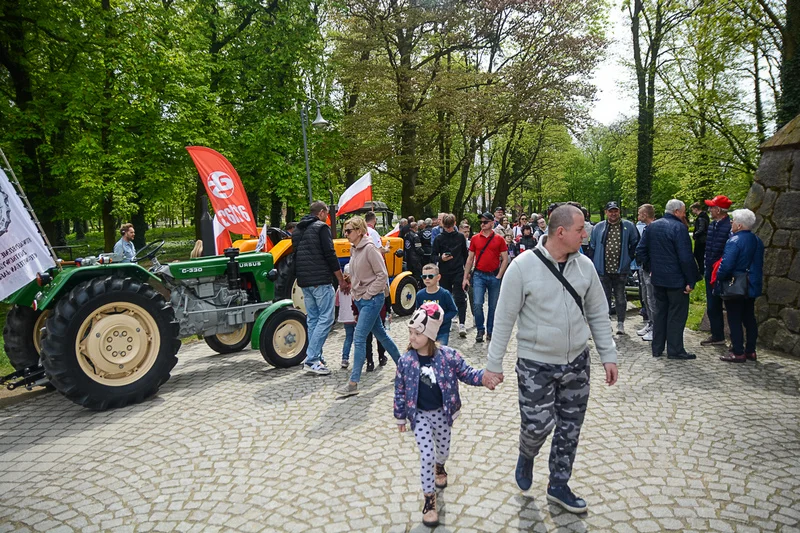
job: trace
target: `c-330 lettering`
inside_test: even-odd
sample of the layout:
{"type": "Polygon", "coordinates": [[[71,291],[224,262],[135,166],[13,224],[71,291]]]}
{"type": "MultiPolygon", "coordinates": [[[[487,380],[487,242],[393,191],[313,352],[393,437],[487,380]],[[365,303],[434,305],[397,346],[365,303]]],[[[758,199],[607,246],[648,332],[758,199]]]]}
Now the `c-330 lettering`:
{"type": "Polygon", "coordinates": [[[203,271],[203,267],[192,267],[190,268],[182,268],[180,272],[184,274],[189,273],[199,273],[203,271]]]}

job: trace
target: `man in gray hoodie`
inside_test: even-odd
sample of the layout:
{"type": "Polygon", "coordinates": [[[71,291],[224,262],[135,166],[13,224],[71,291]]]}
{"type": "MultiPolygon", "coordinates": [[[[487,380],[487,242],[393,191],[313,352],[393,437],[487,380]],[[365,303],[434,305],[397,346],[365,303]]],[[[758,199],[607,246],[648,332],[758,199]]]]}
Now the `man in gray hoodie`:
{"type": "Polygon", "coordinates": [[[506,271],[501,288],[495,317],[494,332],[489,346],[486,376],[490,388],[502,381],[503,360],[515,321],[520,320],[517,332],[518,354],[516,369],[518,379],[521,420],[519,455],[516,471],[517,484],[525,492],[532,484],[533,461],[551,431],[555,428],[549,461],[550,475],[547,498],[572,513],[584,513],[588,509],[585,501],[572,493],[568,486],[589,395],[590,361],[588,343],[590,331],[604,367],[606,384],[612,385],[617,381],[616,348],[608,323],[608,306],[600,280],[591,260],[578,252],[585,234],[583,213],[574,206],[564,205],[552,211],[547,235],[539,241],[533,253],[519,255],[506,271]]]}

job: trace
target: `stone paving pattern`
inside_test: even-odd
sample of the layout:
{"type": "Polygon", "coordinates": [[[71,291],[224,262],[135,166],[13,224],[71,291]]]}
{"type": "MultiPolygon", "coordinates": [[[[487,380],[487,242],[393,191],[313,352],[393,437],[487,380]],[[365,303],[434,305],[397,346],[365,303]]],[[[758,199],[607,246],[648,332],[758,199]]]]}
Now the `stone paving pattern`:
{"type": "MultiPolygon", "coordinates": [[[[328,533],[351,531],[422,531],[418,454],[412,432],[400,436],[392,419],[393,365],[365,375],[360,396],[336,400],[332,390],[349,375],[337,367],[344,332],[338,325],[325,346],[326,358],[336,370],[327,378],[305,374],[299,369],[273,370],[255,350],[223,357],[200,343],[183,347],[175,373],[156,398],[121,410],[98,413],[81,409],[54,392],[0,410],[0,531],[318,531],[328,533]]],[[[462,386],[464,409],[454,428],[452,455],[447,465],[451,485],[440,492],[441,525],[436,531],[799,531],[800,523],[800,360],[763,352],[757,364],[731,365],[716,360],[722,349],[697,349],[698,360],[687,362],[651,358],[648,346],[631,332],[641,321],[630,315],[627,336],[619,340],[620,380],[616,387],[605,387],[600,362],[594,353],[591,397],[571,485],[589,503],[590,513],[578,517],[546,503],[548,443],[535,463],[533,489],[524,495],[514,482],[519,420],[513,342],[505,362],[506,382],[496,391],[462,386]]],[[[467,339],[450,336],[472,365],[483,367],[487,345],[475,345],[473,329],[467,339]]],[[[407,343],[406,319],[395,319],[391,333],[401,347],[407,343]]],[[[687,331],[687,346],[697,346],[701,336],[687,331]]]]}

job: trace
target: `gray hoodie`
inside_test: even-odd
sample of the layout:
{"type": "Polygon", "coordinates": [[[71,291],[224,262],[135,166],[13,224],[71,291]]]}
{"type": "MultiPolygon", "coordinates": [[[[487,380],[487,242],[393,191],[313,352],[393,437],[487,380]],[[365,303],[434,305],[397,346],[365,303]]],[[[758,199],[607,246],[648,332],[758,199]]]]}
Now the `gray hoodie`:
{"type": "MultiPolygon", "coordinates": [[[[488,353],[487,371],[503,372],[502,364],[514,324],[519,319],[517,335],[518,357],[548,364],[564,365],[570,363],[585,350],[591,333],[602,363],[616,363],[617,355],[608,317],[608,305],[597,273],[591,260],[577,252],[568,256],[563,274],[583,300],[585,319],[572,296],[534,253],[521,253],[509,266],[503,278],[495,313],[494,326],[488,353]]],[[[547,237],[543,236],[536,247],[558,268],[558,264],[544,247],[547,237]]]]}

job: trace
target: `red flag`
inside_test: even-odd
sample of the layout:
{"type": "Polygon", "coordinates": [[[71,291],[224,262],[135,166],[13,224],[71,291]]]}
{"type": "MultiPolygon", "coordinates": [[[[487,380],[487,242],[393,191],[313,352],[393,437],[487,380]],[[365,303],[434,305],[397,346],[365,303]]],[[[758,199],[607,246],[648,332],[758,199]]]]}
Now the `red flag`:
{"type": "Polygon", "coordinates": [[[384,237],[398,237],[400,232],[400,227],[398,222],[391,231],[387,233],[384,237]]]}
{"type": "Polygon", "coordinates": [[[367,201],[372,201],[372,187],[371,172],[368,172],[351,185],[343,194],[340,198],[338,205],[340,206],[337,212],[337,216],[354,211],[364,206],[367,201]]]}
{"type": "Polygon", "coordinates": [[[220,255],[226,247],[231,247],[230,232],[253,235],[257,234],[257,229],[248,199],[240,178],[234,168],[226,158],[214,150],[204,147],[192,146],[186,148],[193,160],[205,187],[215,212],[214,219],[214,230],[216,246],[216,254],[220,255]]]}

